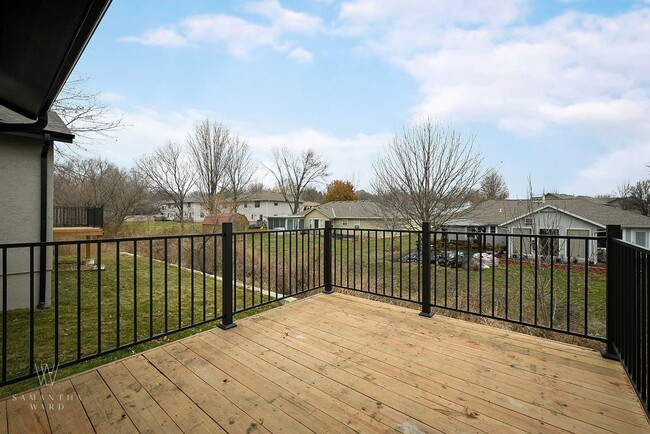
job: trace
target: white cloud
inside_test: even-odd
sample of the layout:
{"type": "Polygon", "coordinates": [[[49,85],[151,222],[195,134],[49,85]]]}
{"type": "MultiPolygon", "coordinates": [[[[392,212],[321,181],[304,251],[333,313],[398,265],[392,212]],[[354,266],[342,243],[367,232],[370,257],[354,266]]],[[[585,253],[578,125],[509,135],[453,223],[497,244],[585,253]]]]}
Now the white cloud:
{"type": "Polygon", "coordinates": [[[650,163],[650,141],[645,141],[622,147],[596,158],[574,176],[569,178],[565,187],[567,191],[588,191],[606,193],[614,193],[614,187],[626,181],[634,182],[648,178],[648,169],[645,164],[650,163]]]}
{"type": "Polygon", "coordinates": [[[294,49],[290,50],[288,54],[290,58],[303,62],[313,62],[314,57],[312,53],[302,48],[299,47],[294,49]]]}
{"type": "Polygon", "coordinates": [[[312,35],[320,30],[324,24],[320,18],[308,14],[285,9],[275,0],[264,0],[246,4],[246,10],[268,20],[269,24],[261,24],[235,16],[220,14],[204,14],[189,16],[174,25],[147,30],[143,35],[123,37],[122,41],[139,43],[146,45],[176,47],[210,45],[225,48],[233,56],[243,58],[249,57],[254,50],[265,47],[281,53],[286,53],[288,57],[303,62],[313,61],[313,54],[289,39],[288,35],[312,35]]]}
{"type": "MultiPolygon", "coordinates": [[[[262,161],[270,162],[271,150],[274,146],[286,146],[299,152],[310,147],[330,163],[331,179],[349,179],[354,176],[359,188],[370,190],[370,179],[372,175],[372,164],[377,157],[376,152],[386,144],[392,138],[392,133],[361,134],[361,133],[346,137],[342,137],[310,128],[302,128],[278,134],[266,134],[248,129],[243,129],[235,132],[243,137],[247,137],[255,155],[262,161]]],[[[273,185],[273,179],[271,175],[263,171],[263,181],[269,186],[273,185]]]]}
{"type": "Polygon", "coordinates": [[[522,1],[467,2],[463,1],[425,0],[410,2],[407,8],[399,0],[355,0],[344,3],[339,12],[338,35],[357,38],[363,51],[380,57],[413,77],[419,85],[419,101],[413,109],[413,117],[431,116],[456,122],[489,124],[525,140],[514,141],[520,146],[538,146],[548,132],[560,137],[564,131],[585,141],[581,143],[563,143],[558,145],[585,149],[583,158],[575,163],[576,172],[565,176],[574,185],[566,191],[597,192],[599,188],[619,182],[631,175],[647,177],[646,165],[650,154],[650,61],[650,9],[632,8],[627,12],[608,17],[570,11],[537,25],[526,25],[527,5],[522,1]]]}
{"type": "Polygon", "coordinates": [[[225,45],[230,53],[238,57],[246,57],[256,48],[265,46],[279,49],[279,43],[276,33],[272,28],[248,22],[240,18],[226,15],[196,15],[183,20],[181,26],[188,40],[198,44],[225,45]]]}
{"type": "Polygon", "coordinates": [[[187,40],[175,30],[171,28],[160,27],[148,30],[142,36],[131,36],[120,38],[120,40],[127,42],[136,42],[145,45],[179,47],[187,45],[187,40]]]}
{"type": "Polygon", "coordinates": [[[251,12],[258,14],[267,18],[272,22],[274,26],[286,32],[304,33],[308,34],[317,32],[323,25],[322,20],[318,17],[313,16],[306,13],[298,12],[282,8],[277,0],[265,0],[247,4],[246,9],[251,12]]]}
{"type": "MultiPolygon", "coordinates": [[[[257,130],[249,124],[235,120],[224,120],[225,124],[230,125],[233,132],[248,141],[254,159],[260,163],[270,161],[272,147],[277,146],[286,146],[299,152],[310,147],[329,161],[333,179],[347,179],[353,174],[359,173],[359,185],[363,188],[369,189],[369,178],[372,173],[372,163],[376,156],[369,149],[377,150],[387,143],[392,135],[388,133],[366,134],[356,134],[346,137],[342,137],[308,127],[272,134],[257,130]]],[[[116,113],[122,115],[127,127],[114,133],[114,139],[108,140],[101,145],[101,149],[90,147],[87,154],[92,155],[98,153],[122,167],[132,167],[140,156],[150,153],[157,147],[169,140],[184,142],[195,123],[206,118],[220,118],[217,114],[207,111],[190,108],[176,111],[162,112],[147,108],[141,108],[136,110],[116,113]]],[[[256,175],[259,180],[272,187],[273,183],[272,176],[260,167],[256,175]]]]}
{"type": "Polygon", "coordinates": [[[132,167],[139,157],[150,152],[163,144],[168,140],[179,141],[183,142],[186,138],[188,133],[196,122],[212,114],[206,111],[190,109],[168,112],[161,112],[147,108],[141,108],[136,110],[126,112],[115,110],[115,114],[123,117],[125,127],[112,134],[112,138],[106,140],[97,148],[92,146],[88,147],[87,153],[91,155],[98,153],[110,160],[123,167],[132,167]]]}

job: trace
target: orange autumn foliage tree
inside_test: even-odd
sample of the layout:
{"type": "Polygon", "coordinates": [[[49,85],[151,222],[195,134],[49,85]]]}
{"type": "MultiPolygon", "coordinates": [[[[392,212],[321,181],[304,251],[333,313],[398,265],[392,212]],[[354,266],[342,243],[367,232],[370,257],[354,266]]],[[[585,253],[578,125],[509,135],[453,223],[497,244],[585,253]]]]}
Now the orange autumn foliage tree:
{"type": "Polygon", "coordinates": [[[358,197],[354,190],[354,186],[351,182],[342,180],[335,180],[328,184],[326,192],[321,201],[321,204],[334,201],[354,201],[358,200],[358,197]]]}

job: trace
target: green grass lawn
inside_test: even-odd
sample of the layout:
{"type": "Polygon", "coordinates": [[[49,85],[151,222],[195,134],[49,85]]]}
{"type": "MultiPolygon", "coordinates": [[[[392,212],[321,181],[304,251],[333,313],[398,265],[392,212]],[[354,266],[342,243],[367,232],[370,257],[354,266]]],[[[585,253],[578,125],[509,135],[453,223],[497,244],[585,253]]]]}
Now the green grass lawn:
{"type": "MultiPolygon", "coordinates": [[[[154,335],[198,323],[221,315],[221,281],[209,276],[194,272],[194,291],[192,291],[192,272],[154,260],[150,266],[149,259],[121,253],[119,259],[120,269],[117,273],[118,255],[104,253],[100,261],[106,269],[99,274],[95,271],[77,271],[76,257],[61,258],[58,276],[58,291],[55,287],[56,274],[52,272],[52,306],[47,309],[34,309],[34,363],[54,365],[55,339],[55,314],[54,301],[58,292],[58,347],[59,361],[63,363],[142,340],[154,335]],[[81,333],[81,341],[77,337],[77,326],[81,333]]],[[[16,377],[29,372],[30,351],[29,344],[30,316],[29,308],[9,311],[7,318],[7,378],[16,377]]],[[[189,334],[217,326],[218,321],[167,337],[161,338],[63,369],[56,378],[73,374],[189,334]]],[[[242,307],[244,297],[248,298],[247,306],[251,306],[251,297],[257,302],[266,302],[269,297],[238,287],[236,293],[237,300],[242,307]]],[[[1,388],[0,395],[4,396],[38,385],[38,381],[33,379],[1,388]]],[[[248,310],[235,318],[246,316],[280,304],[272,303],[265,307],[248,310]]]]}

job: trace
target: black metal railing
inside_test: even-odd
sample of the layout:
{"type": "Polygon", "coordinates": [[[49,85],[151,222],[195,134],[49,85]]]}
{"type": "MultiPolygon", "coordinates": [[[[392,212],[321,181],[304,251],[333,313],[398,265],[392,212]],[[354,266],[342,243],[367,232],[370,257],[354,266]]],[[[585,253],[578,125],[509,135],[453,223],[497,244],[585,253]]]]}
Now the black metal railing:
{"type": "Polygon", "coordinates": [[[449,232],[430,232],[426,223],[420,231],[365,229],[332,229],[333,285],[339,288],[422,304],[421,314],[430,316],[432,307],[485,317],[599,341],[605,341],[606,333],[605,327],[606,269],[604,263],[598,263],[597,246],[601,238],[549,235],[449,232]]]}
{"type": "Polygon", "coordinates": [[[329,221],[323,229],[232,232],[232,224],[226,223],[221,234],[208,234],[0,245],[2,386],[37,375],[40,364],[63,367],[217,320],[224,330],[235,326],[233,315],[314,290],[330,293],[335,287],[419,304],[423,316],[431,316],[433,307],[607,343],[605,355],[622,361],[647,411],[648,407],[648,336],[650,329],[648,290],[650,267],[649,250],[618,240],[621,227],[608,227],[608,237],[432,231],[425,222],[420,230],[334,229],[329,221]],[[46,254],[45,269],[39,269],[41,249],[46,254]],[[35,307],[44,299],[43,310],[35,307]]]}
{"type": "Polygon", "coordinates": [[[54,227],[92,227],[103,228],[104,224],[103,214],[104,210],[102,206],[96,207],[73,207],[55,206],[53,209],[53,223],[54,227]]]}
{"type": "Polygon", "coordinates": [[[648,399],[650,384],[648,377],[650,318],[650,305],[648,301],[648,290],[650,286],[650,250],[621,240],[619,232],[609,239],[608,250],[609,263],[608,272],[608,295],[607,349],[602,353],[605,357],[617,359],[621,361],[646,411],[649,412],[648,399]]]}
{"type": "Polygon", "coordinates": [[[223,234],[182,235],[116,239],[11,244],[0,245],[0,280],[2,295],[2,373],[0,385],[6,385],[38,375],[41,364],[60,368],[218,320],[223,328],[234,327],[233,315],[322,287],[322,238],[318,230],[270,232],[261,231],[232,234],[232,224],[224,224],[223,234]],[[42,248],[46,251],[44,308],[39,310],[40,280],[39,253],[42,248]],[[86,246],[90,246],[91,257],[86,257],[86,246]]]}

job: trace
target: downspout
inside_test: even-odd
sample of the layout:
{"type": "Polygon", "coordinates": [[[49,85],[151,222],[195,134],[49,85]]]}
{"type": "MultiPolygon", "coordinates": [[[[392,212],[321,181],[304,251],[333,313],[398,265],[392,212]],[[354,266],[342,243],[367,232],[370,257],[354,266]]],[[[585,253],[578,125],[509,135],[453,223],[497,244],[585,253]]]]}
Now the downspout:
{"type": "Polygon", "coordinates": [[[41,154],[40,197],[40,238],[41,246],[39,250],[40,257],[39,274],[39,301],[38,308],[43,310],[46,306],[47,251],[45,244],[48,240],[48,227],[47,223],[48,215],[48,157],[50,150],[53,146],[53,142],[49,133],[44,133],[44,140],[41,154]]]}

